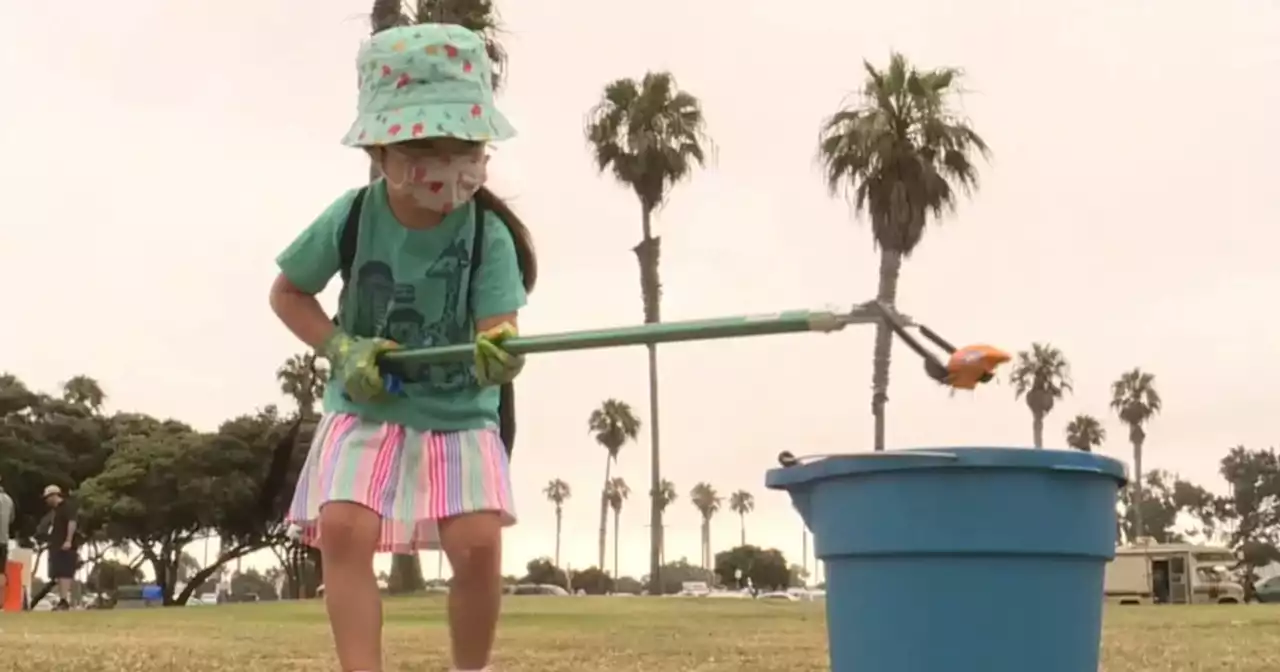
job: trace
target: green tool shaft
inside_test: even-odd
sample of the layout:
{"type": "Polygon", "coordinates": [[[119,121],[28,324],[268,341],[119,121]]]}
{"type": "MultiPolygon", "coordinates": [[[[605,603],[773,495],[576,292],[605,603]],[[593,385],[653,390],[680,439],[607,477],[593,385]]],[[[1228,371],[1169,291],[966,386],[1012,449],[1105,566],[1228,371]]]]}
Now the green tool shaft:
{"type": "MultiPolygon", "coordinates": [[[[790,311],[771,314],[673,322],[515,338],[507,342],[504,347],[513,354],[529,354],[754,336],[816,331],[826,332],[838,330],[849,324],[879,322],[884,314],[875,304],[863,304],[847,314],[819,311],[790,311]]],[[[473,356],[473,347],[469,343],[442,347],[396,351],[383,355],[381,361],[393,370],[397,365],[412,364],[418,365],[469,361],[473,356]]]]}

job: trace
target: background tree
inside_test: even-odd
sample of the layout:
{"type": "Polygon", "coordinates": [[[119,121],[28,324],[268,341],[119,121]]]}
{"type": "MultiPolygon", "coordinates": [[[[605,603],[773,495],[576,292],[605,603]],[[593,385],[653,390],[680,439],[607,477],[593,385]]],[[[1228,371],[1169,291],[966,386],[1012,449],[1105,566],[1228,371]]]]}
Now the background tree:
{"type": "Polygon", "coordinates": [[[701,539],[702,567],[708,570],[712,569],[711,538],[710,523],[715,514],[720,510],[722,499],[713,486],[705,482],[699,482],[692,490],[690,494],[691,501],[701,516],[701,539]]]}
{"type": "Polygon", "coordinates": [[[86,584],[95,592],[110,594],[114,594],[120,586],[140,585],[144,579],[142,572],[137,568],[115,560],[100,560],[94,564],[86,579],[86,584]]]}
{"type": "Polygon", "coordinates": [[[1097,418],[1086,414],[1079,414],[1068,423],[1065,429],[1065,436],[1067,445],[1072,448],[1084,452],[1091,452],[1102,445],[1106,438],[1106,431],[1097,418]]]}
{"type": "MultiPolygon", "coordinates": [[[[316,424],[308,420],[295,427],[294,420],[281,416],[277,408],[270,405],[255,412],[230,419],[219,426],[218,433],[232,438],[250,447],[255,455],[272,456],[281,441],[293,438],[296,448],[278,494],[264,511],[261,498],[249,498],[226,507],[217,530],[220,540],[220,556],[237,547],[270,549],[281,564],[288,596],[296,599],[315,596],[323,577],[319,554],[290,535],[284,521],[305,457],[305,446],[309,446],[316,424]]],[[[254,478],[264,478],[260,469],[254,478]]]]}
{"type": "Polygon", "coordinates": [[[1205,501],[1212,501],[1213,497],[1207,491],[1184,480],[1172,473],[1160,469],[1145,473],[1145,491],[1140,510],[1135,505],[1130,488],[1121,492],[1118,500],[1123,539],[1131,543],[1141,536],[1151,537],[1156,543],[1180,543],[1193,541],[1188,535],[1189,530],[1180,529],[1178,525],[1180,517],[1184,514],[1194,517],[1202,515],[1204,509],[1199,505],[1205,501]],[[1138,519],[1143,520],[1145,532],[1140,535],[1138,531],[1138,519]]]}
{"type": "Polygon", "coordinates": [[[374,33],[393,27],[426,23],[439,23],[459,25],[480,34],[485,42],[487,53],[493,64],[493,87],[495,91],[500,90],[504,81],[508,61],[506,53],[498,38],[502,31],[499,14],[492,0],[374,0],[371,13],[371,26],[374,33]]]}
{"type": "Polygon", "coordinates": [[[619,578],[618,567],[620,524],[620,515],[623,505],[630,493],[630,489],[622,477],[615,477],[610,480],[606,489],[606,497],[613,512],[614,532],[613,565],[613,578],[619,578]]]}
{"type": "Polygon", "coordinates": [[[1146,436],[1145,426],[1153,416],[1162,410],[1162,400],[1154,385],[1154,376],[1137,368],[1122,374],[1112,385],[1110,406],[1129,429],[1129,438],[1133,448],[1134,462],[1134,474],[1132,480],[1133,500],[1139,504],[1135,507],[1135,538],[1145,536],[1142,501],[1143,495],[1143,448],[1146,436]]]}
{"type": "Polygon", "coordinates": [[[589,595],[606,595],[614,592],[615,586],[614,578],[610,576],[600,568],[590,567],[583,570],[569,572],[569,584],[575,592],[580,590],[589,595]]]}
{"type": "Polygon", "coordinates": [[[521,579],[520,583],[543,585],[556,585],[566,589],[571,588],[566,572],[553,563],[551,559],[543,557],[532,560],[527,563],[525,576],[521,579]]]}
{"type": "Polygon", "coordinates": [[[643,577],[651,594],[666,595],[672,595],[680,593],[683,588],[683,584],[687,582],[703,582],[713,586],[716,578],[713,572],[704,567],[692,565],[685,557],[679,560],[664,564],[659,574],[660,582],[655,588],[652,577],[643,577]]]}
{"type": "MultiPolygon", "coordinates": [[[[889,305],[895,304],[901,264],[920,242],[931,214],[935,219],[955,207],[957,190],[970,191],[979,185],[974,155],[989,153],[986,143],[951,104],[960,89],[961,72],[958,68],[916,69],[900,54],[892,52],[888,67],[882,70],[865,61],[866,80],[858,100],[827,118],[821,133],[819,155],[831,193],[850,193],[855,210],[870,215],[874,245],[881,251],[877,300],[889,305]]],[[[892,339],[892,331],[884,324],[877,326],[874,354],[872,413],[874,417],[874,450],[885,449],[885,418],[892,339]]]]}
{"type": "MultiPolygon", "coordinates": [[[[677,499],[678,495],[673,482],[667,479],[661,479],[656,493],[651,491],[650,495],[651,501],[658,506],[660,520],[664,514],[667,508],[677,499]]],[[[665,528],[659,532],[660,539],[659,548],[660,561],[664,565],[666,564],[665,549],[665,528]]]]}
{"type": "MultiPolygon", "coordinates": [[[[189,428],[175,423],[164,425],[147,434],[119,436],[102,472],[84,483],[77,493],[82,505],[81,517],[89,530],[100,526],[110,538],[133,543],[151,567],[154,580],[162,588],[165,604],[184,604],[192,593],[217,566],[196,573],[176,599],[174,593],[180,578],[179,568],[184,548],[195,540],[203,530],[219,527],[227,510],[255,497],[260,480],[253,477],[264,463],[264,456],[253,454],[252,448],[228,435],[200,435],[189,428]]],[[[256,549],[240,545],[219,559],[224,562],[256,549]]]]}
{"type": "Polygon", "coordinates": [[[62,399],[70,404],[82,406],[95,413],[99,413],[106,400],[106,396],[98,382],[93,378],[82,375],[77,375],[64,383],[62,399]]]}
{"type": "Polygon", "coordinates": [[[267,575],[253,568],[244,571],[233,573],[230,579],[231,587],[231,593],[235,601],[244,601],[255,598],[262,601],[270,601],[279,599],[278,593],[275,582],[267,575]]]}
{"type": "Polygon", "coordinates": [[[554,505],[556,518],[555,539],[555,553],[554,560],[556,568],[560,566],[560,558],[562,531],[563,508],[564,504],[571,496],[570,486],[564,481],[558,478],[550,481],[543,491],[548,500],[554,505]]]}
{"type": "Polygon", "coordinates": [[[746,546],[745,523],[745,516],[754,510],[754,498],[752,494],[744,490],[739,490],[731,494],[729,503],[731,511],[739,516],[740,520],[740,542],[741,546],[746,546]]]}
{"type": "Polygon", "coordinates": [[[1072,389],[1069,365],[1060,350],[1048,344],[1033,343],[1031,351],[1019,351],[1011,376],[1016,398],[1024,398],[1033,418],[1033,446],[1041,450],[1044,446],[1044,419],[1052,410],[1056,402],[1072,389]]]}
{"type": "MultiPolygon", "coordinates": [[[[370,27],[373,34],[395,27],[425,23],[441,23],[458,25],[478,33],[483,37],[489,57],[493,64],[493,88],[498,91],[503,83],[507,62],[506,52],[497,38],[500,31],[500,23],[497,11],[492,0],[373,0],[370,16],[370,27]]],[[[397,554],[392,557],[393,573],[405,579],[397,584],[418,591],[423,587],[420,557],[416,554],[397,554]]],[[[382,177],[378,164],[370,162],[370,182],[382,177]]]]}
{"type": "Polygon", "coordinates": [[[1280,458],[1275,449],[1248,450],[1241,445],[1231,449],[1221,463],[1220,472],[1229,485],[1230,494],[1217,503],[1218,518],[1231,524],[1230,544],[1241,554],[1240,566],[1246,576],[1247,596],[1252,597],[1258,569],[1280,560],[1280,458]]]}
{"type": "Polygon", "coordinates": [[[746,544],[715,554],[714,569],[715,575],[722,585],[743,588],[750,586],[754,591],[784,590],[792,585],[791,571],[783,554],[776,549],[764,549],[746,544]]]}
{"type": "MultiPolygon", "coordinates": [[[[65,384],[59,397],[33,392],[15,376],[4,374],[0,376],[0,478],[17,509],[17,516],[9,534],[24,546],[34,546],[37,527],[47,511],[42,495],[45,486],[54,483],[70,493],[82,482],[100,471],[111,451],[110,440],[114,433],[128,426],[129,416],[124,414],[107,418],[98,412],[104,401],[101,389],[92,378],[77,375],[65,384]]],[[[89,537],[95,532],[81,525],[81,533],[89,537]]]]}
{"type": "MultiPolygon", "coordinates": [[[[296,404],[299,421],[310,435],[318,418],[315,407],[318,400],[322,399],[329,375],[327,367],[312,353],[292,355],[275,373],[283,394],[292,398],[296,404]]],[[[319,550],[295,541],[285,544],[290,555],[285,563],[289,589],[298,592],[292,595],[295,599],[314,595],[321,581],[322,564],[319,550]],[[314,580],[302,580],[305,573],[309,579],[314,574],[314,580]]],[[[294,453],[305,453],[306,444],[298,443],[294,453]]]]}
{"type": "MultiPolygon", "coordinates": [[[[679,89],[670,72],[648,72],[640,82],[629,78],[616,80],[605,86],[602,99],[590,112],[585,134],[600,172],[610,170],[617,181],[631,189],[639,201],[641,212],[642,240],[634,249],[639,263],[645,323],[660,323],[661,284],[659,275],[660,238],[653,233],[653,214],[667,199],[673,187],[690,176],[694,167],[704,165],[710,142],[705,132],[705,120],[700,103],[696,97],[679,89]]],[[[650,344],[647,349],[650,399],[651,473],[650,493],[656,493],[661,482],[660,460],[657,346],[650,344]]],[[[651,501],[650,573],[661,572],[660,555],[662,529],[661,510],[656,499],[651,501]]]]}
{"type": "Polygon", "coordinates": [[[627,403],[614,399],[606,399],[600,407],[592,412],[588,420],[589,429],[598,444],[606,449],[606,466],[603,483],[600,493],[600,517],[598,547],[598,567],[605,567],[608,511],[608,490],[611,479],[611,468],[616,462],[621,448],[629,441],[634,441],[639,433],[641,423],[627,403]]]}
{"type": "Polygon", "coordinates": [[[808,586],[808,581],[810,578],[810,574],[809,570],[801,565],[795,564],[791,564],[789,568],[790,578],[790,583],[788,587],[793,588],[804,588],[808,586]]]}
{"type": "Polygon", "coordinates": [[[295,401],[300,416],[305,420],[314,420],[316,413],[316,402],[322,398],[328,378],[328,370],[317,358],[314,353],[293,355],[277,369],[276,376],[281,386],[281,392],[295,401]]]}

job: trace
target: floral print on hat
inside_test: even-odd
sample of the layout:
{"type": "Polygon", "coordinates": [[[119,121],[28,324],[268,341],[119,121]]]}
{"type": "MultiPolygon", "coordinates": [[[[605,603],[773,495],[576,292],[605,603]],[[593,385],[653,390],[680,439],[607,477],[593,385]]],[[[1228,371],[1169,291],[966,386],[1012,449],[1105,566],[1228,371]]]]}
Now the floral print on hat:
{"type": "Polygon", "coordinates": [[[492,67],[482,37],[460,26],[436,24],[423,24],[394,28],[377,34],[363,44],[357,58],[359,98],[357,119],[342,141],[349,146],[376,146],[423,138],[446,137],[475,141],[499,141],[513,137],[516,131],[495,106],[492,88],[492,67]]]}

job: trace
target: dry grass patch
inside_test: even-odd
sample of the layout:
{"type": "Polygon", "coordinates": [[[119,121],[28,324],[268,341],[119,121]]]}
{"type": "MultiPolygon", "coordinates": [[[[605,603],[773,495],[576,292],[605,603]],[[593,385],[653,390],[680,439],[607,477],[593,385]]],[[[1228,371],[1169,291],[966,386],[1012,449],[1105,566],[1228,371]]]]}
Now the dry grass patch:
{"type": "MultiPolygon", "coordinates": [[[[815,672],[827,669],[824,621],[821,604],[715,600],[528,597],[508,599],[500,636],[498,665],[503,672],[564,672],[580,670],[702,672],[815,672]]],[[[0,614],[0,649],[8,672],[159,672],[163,671],[224,672],[231,670],[311,671],[333,669],[328,627],[319,602],[302,602],[175,609],[61,613],[0,614]]],[[[1103,672],[1274,672],[1280,669],[1280,607],[1260,606],[1149,607],[1114,608],[1107,612],[1103,672]]],[[[447,664],[442,599],[414,598],[387,602],[387,656],[389,671],[446,670],[447,664]]]]}

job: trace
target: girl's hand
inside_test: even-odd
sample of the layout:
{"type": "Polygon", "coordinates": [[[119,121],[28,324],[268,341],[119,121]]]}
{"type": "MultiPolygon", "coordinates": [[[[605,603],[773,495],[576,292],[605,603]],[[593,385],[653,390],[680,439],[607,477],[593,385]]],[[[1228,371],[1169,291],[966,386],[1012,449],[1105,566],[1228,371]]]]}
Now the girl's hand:
{"type": "Polygon", "coordinates": [[[384,339],[352,337],[336,329],[322,348],[321,354],[329,360],[336,379],[342,386],[346,396],[356,403],[367,403],[387,396],[384,381],[377,361],[380,354],[400,348],[397,343],[384,339]]]}
{"type": "Polygon", "coordinates": [[[503,345],[506,340],[513,338],[517,335],[516,329],[509,323],[503,323],[495,327],[484,331],[478,334],[475,343],[474,365],[476,378],[482,386],[499,385],[511,382],[521,371],[524,365],[524,356],[514,355],[505,350],[503,345]]]}

